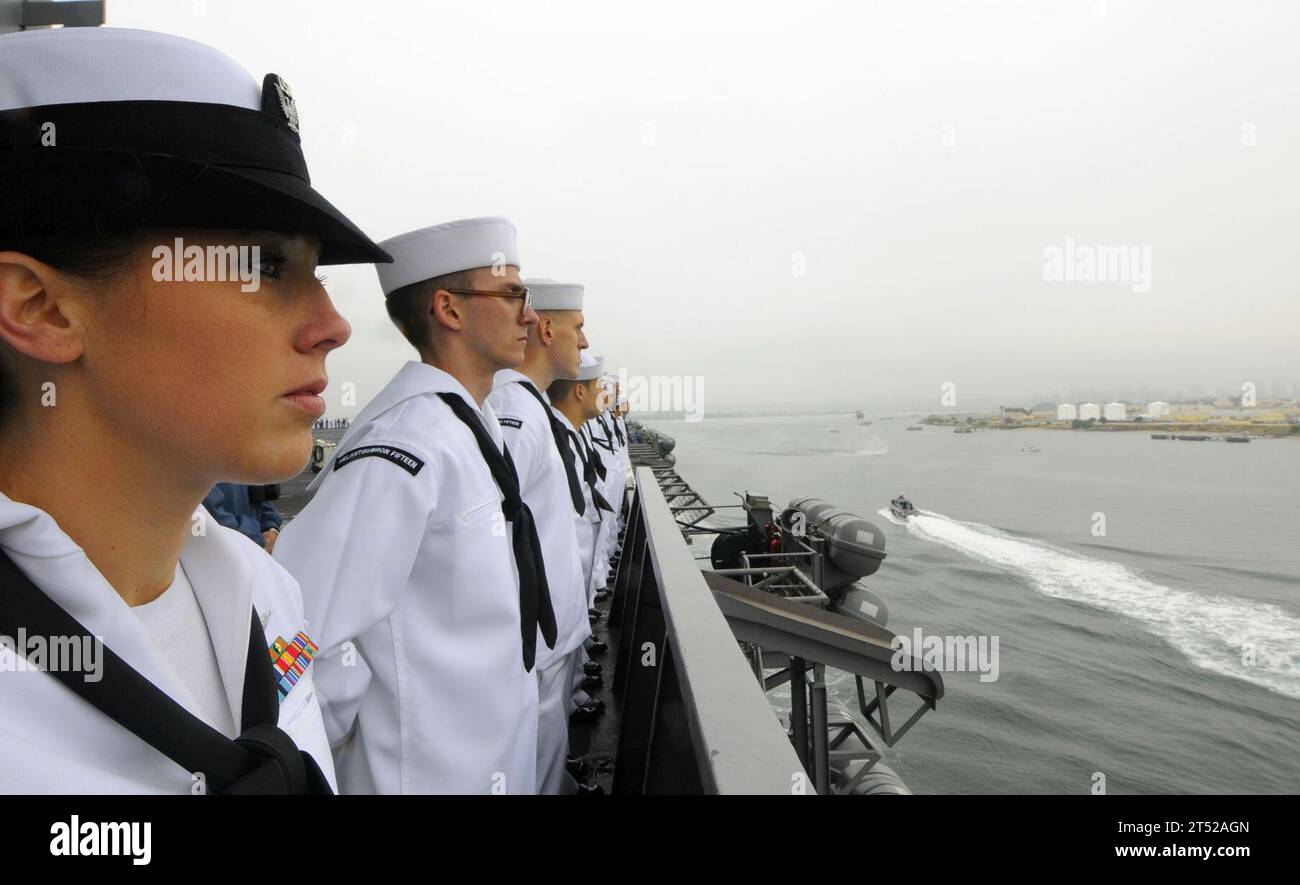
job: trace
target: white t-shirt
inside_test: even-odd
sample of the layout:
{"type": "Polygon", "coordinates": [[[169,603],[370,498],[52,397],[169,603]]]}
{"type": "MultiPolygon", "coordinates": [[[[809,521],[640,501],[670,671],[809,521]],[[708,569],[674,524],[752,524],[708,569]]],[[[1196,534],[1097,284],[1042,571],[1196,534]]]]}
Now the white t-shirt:
{"type": "Polygon", "coordinates": [[[156,599],[132,609],[177,676],[191,692],[200,709],[190,711],[228,737],[234,738],[237,734],[233,717],[222,681],[208,628],[190,583],[178,561],[173,583],[156,599]]]}

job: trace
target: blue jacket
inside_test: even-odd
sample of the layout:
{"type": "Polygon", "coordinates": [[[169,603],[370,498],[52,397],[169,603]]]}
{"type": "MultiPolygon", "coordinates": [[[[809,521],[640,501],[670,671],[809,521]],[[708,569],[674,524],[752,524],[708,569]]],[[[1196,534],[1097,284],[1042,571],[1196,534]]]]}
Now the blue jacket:
{"type": "Polygon", "coordinates": [[[272,528],[280,529],[283,520],[270,501],[262,501],[258,504],[251,503],[249,486],[233,483],[217,483],[204,499],[203,505],[220,524],[240,531],[261,546],[265,546],[262,533],[272,528]]]}

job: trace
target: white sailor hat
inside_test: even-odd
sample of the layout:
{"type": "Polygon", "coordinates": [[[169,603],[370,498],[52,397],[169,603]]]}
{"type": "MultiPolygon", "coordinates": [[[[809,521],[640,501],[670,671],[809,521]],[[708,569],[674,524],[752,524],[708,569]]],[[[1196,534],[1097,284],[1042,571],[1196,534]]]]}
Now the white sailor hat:
{"type": "Polygon", "coordinates": [[[312,187],[300,142],[298,113],[290,86],[276,74],[267,74],[261,86],[238,64],[210,46],[167,34],[119,28],[63,28],[0,35],[0,235],[9,247],[37,244],[53,236],[179,227],[267,230],[316,235],[321,241],[320,264],[387,261],[389,256],[312,187]]]}
{"type": "Polygon", "coordinates": [[[515,226],[507,219],[499,217],[481,217],[453,221],[405,233],[384,241],[379,245],[393,255],[393,264],[376,266],[385,297],[408,285],[449,274],[485,267],[520,266],[515,226]]]}
{"type": "Polygon", "coordinates": [[[557,282],[548,278],[531,278],[524,280],[524,284],[530,291],[532,298],[532,306],[535,311],[583,310],[584,288],[582,284],[557,282]]]}
{"type": "Polygon", "coordinates": [[[592,356],[584,349],[581,353],[579,369],[575,380],[582,381],[587,381],[601,378],[604,374],[605,364],[604,358],[592,356]]]}

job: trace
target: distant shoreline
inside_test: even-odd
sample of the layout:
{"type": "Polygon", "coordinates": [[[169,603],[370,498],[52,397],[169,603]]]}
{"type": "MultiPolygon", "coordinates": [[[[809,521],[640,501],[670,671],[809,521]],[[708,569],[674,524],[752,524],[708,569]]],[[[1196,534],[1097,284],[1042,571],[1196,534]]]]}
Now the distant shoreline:
{"type": "Polygon", "coordinates": [[[1300,438],[1300,425],[1286,424],[1180,422],[1090,422],[1078,427],[1069,422],[1022,423],[1004,423],[995,419],[977,419],[966,421],[948,417],[931,415],[919,422],[928,426],[963,428],[986,430],[1057,430],[1087,432],[1136,432],[1212,434],[1218,436],[1291,437],[1300,438]]]}

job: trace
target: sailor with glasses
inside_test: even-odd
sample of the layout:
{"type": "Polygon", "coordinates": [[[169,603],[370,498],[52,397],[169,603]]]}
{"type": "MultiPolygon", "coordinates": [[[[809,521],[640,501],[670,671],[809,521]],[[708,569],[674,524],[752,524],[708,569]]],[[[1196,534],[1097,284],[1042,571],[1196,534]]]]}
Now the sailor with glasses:
{"type": "Polygon", "coordinates": [[[556,621],[533,516],[520,495],[518,475],[489,397],[495,372],[522,364],[529,332],[538,323],[519,275],[515,227],[503,218],[475,218],[425,228],[385,241],[395,263],[377,268],[389,315],[418,353],[364,408],[315,482],[316,496],[283,530],[273,554],[298,580],[319,647],[316,681],[342,793],[534,793],[536,789],[539,666],[548,662],[556,643],[556,621]]]}

